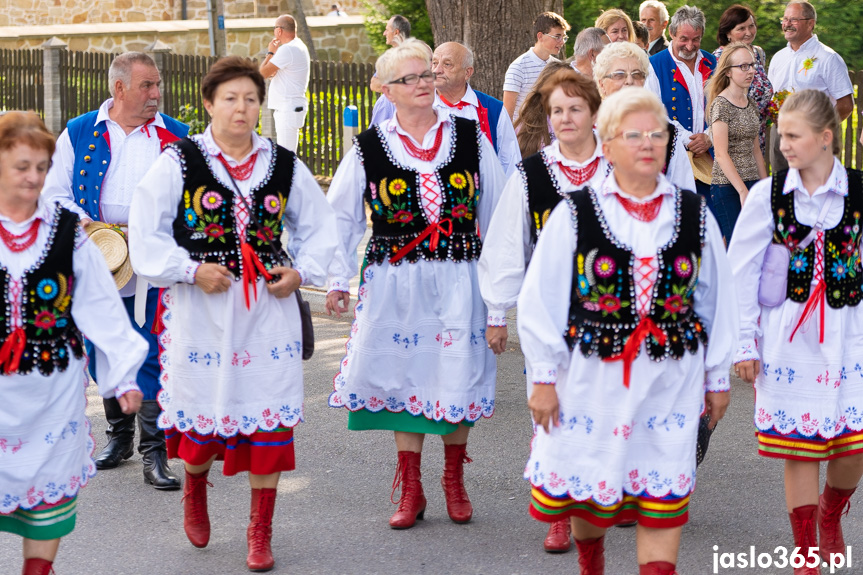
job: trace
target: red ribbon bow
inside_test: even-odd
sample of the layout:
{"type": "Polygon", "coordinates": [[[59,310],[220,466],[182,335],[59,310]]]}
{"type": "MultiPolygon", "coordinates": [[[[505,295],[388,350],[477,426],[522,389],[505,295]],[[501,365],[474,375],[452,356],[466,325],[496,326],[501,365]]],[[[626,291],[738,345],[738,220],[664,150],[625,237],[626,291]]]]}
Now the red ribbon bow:
{"type": "MultiPolygon", "coordinates": [[[[486,108],[480,104],[476,106],[481,131],[486,135],[489,141],[493,143],[488,115],[488,109],[486,108]]],[[[449,107],[456,108],[460,110],[466,107],[472,106],[474,105],[463,100],[453,104],[446,100],[442,95],[438,94],[442,102],[449,107]]]]}
{"type": "Polygon", "coordinates": [[[389,263],[393,264],[400,260],[417,246],[427,237],[431,234],[430,244],[429,248],[433,251],[437,249],[441,232],[448,237],[452,234],[452,223],[451,219],[447,218],[436,223],[432,223],[427,226],[423,232],[412,241],[401,249],[389,259],[389,263]],[[448,226],[445,229],[444,225],[448,226]]]}
{"type": "Polygon", "coordinates": [[[8,374],[17,372],[26,343],[26,336],[23,328],[19,327],[12,331],[0,348],[0,368],[3,374],[8,374]]]}
{"type": "Polygon", "coordinates": [[[795,334],[802,325],[811,318],[816,308],[820,306],[819,343],[824,343],[824,329],[826,293],[826,283],[822,278],[811,293],[804,308],[803,312],[790,337],[789,342],[793,341],[795,334]]]}
{"type": "Polygon", "coordinates": [[[649,336],[653,336],[660,344],[664,346],[666,342],[666,336],[664,332],[658,328],[653,320],[648,317],[643,317],[639,322],[627,341],[622,352],[618,355],[603,360],[609,362],[622,360],[624,363],[624,387],[629,388],[630,384],[631,366],[638,354],[642,342],[649,336]]]}
{"type": "Polygon", "coordinates": [[[247,242],[241,242],[241,252],[243,263],[243,268],[242,272],[243,278],[243,285],[246,307],[250,309],[249,290],[249,284],[253,289],[254,299],[257,300],[257,290],[256,283],[259,272],[268,282],[274,278],[264,266],[258,256],[247,242]]]}

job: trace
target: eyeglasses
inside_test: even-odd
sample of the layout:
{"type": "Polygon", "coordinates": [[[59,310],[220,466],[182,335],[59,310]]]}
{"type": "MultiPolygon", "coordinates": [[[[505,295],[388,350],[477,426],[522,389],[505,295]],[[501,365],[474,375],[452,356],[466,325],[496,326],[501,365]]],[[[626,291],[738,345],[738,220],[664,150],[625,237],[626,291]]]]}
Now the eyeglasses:
{"type": "Polygon", "coordinates": [[[728,67],[733,68],[739,68],[742,72],[747,72],[751,69],[753,69],[755,64],[753,63],[742,63],[744,64],[735,65],[731,65],[728,67]]]}
{"type": "Polygon", "coordinates": [[[420,74],[410,74],[390,82],[387,84],[402,84],[411,86],[413,85],[417,85],[421,80],[425,82],[432,82],[436,79],[436,74],[428,70],[420,74]]]}
{"type": "Polygon", "coordinates": [[[645,131],[632,130],[626,131],[610,139],[621,138],[625,144],[634,148],[640,146],[646,137],[652,146],[664,146],[668,143],[670,136],[668,130],[650,131],[645,131]]]}
{"type": "Polygon", "coordinates": [[[640,82],[646,80],[646,75],[642,72],[638,70],[629,73],[619,70],[608,74],[604,77],[614,80],[616,82],[621,82],[625,81],[628,75],[634,82],[640,82]]]}
{"type": "Polygon", "coordinates": [[[784,18],[784,17],[779,20],[782,25],[790,24],[795,27],[801,21],[813,20],[815,18],[784,18]]]}
{"type": "Polygon", "coordinates": [[[562,43],[567,41],[569,37],[565,35],[553,35],[545,33],[541,33],[545,36],[549,37],[553,39],[557,42],[561,42],[562,43]]]}

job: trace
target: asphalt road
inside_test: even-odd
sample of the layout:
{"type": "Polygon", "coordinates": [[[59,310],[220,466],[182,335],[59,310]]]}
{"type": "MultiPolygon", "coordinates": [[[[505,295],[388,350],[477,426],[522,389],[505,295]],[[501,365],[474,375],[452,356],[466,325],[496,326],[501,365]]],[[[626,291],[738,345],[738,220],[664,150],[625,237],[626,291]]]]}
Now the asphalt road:
{"type": "MultiPolygon", "coordinates": [[[[528,516],[529,487],[522,475],[531,437],[530,417],[526,408],[523,360],[513,333],[508,351],[499,360],[496,411],[493,418],[479,422],[471,434],[468,451],[474,462],[466,466],[466,487],[476,510],[471,524],[457,526],[448,519],[439,483],[443,462],[441,442],[432,436],[427,442],[422,466],[428,506],[425,517],[413,530],[389,530],[387,522],[395,507],[389,502],[396,457],[391,432],[346,432],[346,411],[330,409],[326,402],[343,350],[350,323],[316,315],[316,354],[305,366],[305,422],[295,429],[297,470],[282,475],[276,507],[273,543],[277,574],[491,574],[578,573],[576,554],[548,555],[540,548],[547,527],[528,516]]],[[[248,520],[249,490],[245,476],[223,477],[218,463],[210,477],[214,487],[208,491],[213,534],[207,549],[194,549],[183,533],[181,492],[159,492],[144,484],[138,454],[117,469],[99,473],[80,494],[77,529],[62,542],[55,566],[57,575],[198,575],[247,573],[245,531],[248,520]]],[[[680,554],[678,572],[687,575],[714,573],[714,545],[722,552],[773,553],[777,546],[791,546],[791,535],[783,497],[782,463],[757,457],[752,422],[753,394],[750,386],[734,379],[731,409],[714,434],[706,461],[701,467],[680,554]]],[[[611,529],[606,539],[606,573],[611,575],[637,574],[634,529],[611,529]]],[[[861,550],[853,555],[863,565],[863,512],[856,494],[844,523],[847,543],[861,550]]],[[[0,532],[0,575],[21,573],[20,538],[0,532]]],[[[101,403],[93,386],[89,388],[89,408],[98,450],[106,443],[101,403]]],[[[718,569],[718,573],[791,573],[791,568],[718,569]]],[[[863,567],[836,571],[839,573],[863,573],[863,567]]],[[[312,302],[320,310],[320,299],[312,302]]]]}

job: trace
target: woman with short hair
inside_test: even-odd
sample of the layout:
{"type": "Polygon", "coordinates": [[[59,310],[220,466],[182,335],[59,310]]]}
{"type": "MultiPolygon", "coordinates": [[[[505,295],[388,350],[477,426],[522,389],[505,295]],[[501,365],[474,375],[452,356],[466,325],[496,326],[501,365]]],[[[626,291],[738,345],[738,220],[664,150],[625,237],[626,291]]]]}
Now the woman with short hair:
{"type": "Polygon", "coordinates": [[[661,172],[668,135],[666,111],[656,96],[642,88],[629,88],[609,96],[600,107],[597,123],[604,156],[615,168],[598,189],[588,187],[572,193],[553,210],[538,241],[518,299],[519,334],[533,386],[529,404],[537,428],[524,476],[532,483],[531,516],[544,522],[570,517],[582,575],[604,574],[604,537],[607,527],[636,520],[640,575],[670,575],[675,572],[680,538],[695,480],[696,436],[703,405],[713,427],[723,416],[729,401],[729,373],[737,319],[726,311],[733,303],[731,277],[719,228],[700,196],[671,185],[661,172]]]}
{"type": "Polygon", "coordinates": [[[169,457],[180,457],[185,463],[184,499],[184,530],[194,547],[207,547],[210,535],[207,501],[208,474],[214,460],[224,460],[224,476],[249,471],[251,506],[246,564],[251,571],[269,571],[274,565],[271,544],[274,508],[280,473],[294,469],[293,427],[303,420],[303,337],[296,291],[302,284],[322,285],[335,245],[335,218],[309,169],[292,152],[255,133],[264,92],[264,81],[255,64],[237,56],[219,59],[202,80],[201,93],[211,122],[204,133],[174,143],[161,155],[135,191],[130,217],[130,253],[135,271],[166,291],[162,298],[163,391],[159,395],[169,457]],[[281,244],[283,230],[290,234],[286,247],[281,244]],[[284,250],[295,256],[292,266],[284,250]]]}
{"type": "Polygon", "coordinates": [[[420,41],[410,39],[384,53],[375,64],[386,97],[396,105],[396,116],[356,137],[353,148],[343,157],[327,194],[337,215],[340,248],[331,268],[327,308],[340,314],[348,310],[350,278],[357,273],[356,249],[367,229],[367,207],[371,213],[372,233],[365,253],[355,319],[329,402],[331,407],[347,409],[349,430],[386,430],[394,433],[397,461],[392,500],[400,505],[388,522],[392,529],[410,529],[426,513],[426,500],[421,480],[420,465],[425,435],[440,435],[444,449],[444,468],[441,480],[448,515],[454,523],[468,523],[474,511],[464,485],[463,474],[469,430],[479,420],[493,415],[496,372],[494,355],[484,339],[488,314],[479,291],[476,268],[482,245],[480,231],[486,231],[505,179],[493,148],[477,122],[452,116],[434,107],[434,76],[428,51],[420,41]]]}
{"type": "Polygon", "coordinates": [[[94,445],[86,410],[87,362],[83,332],[94,347],[98,359],[96,370],[99,392],[104,398],[116,397],[123,413],[134,413],[140,408],[143,395],[136,383],[136,375],[147,355],[147,342],[134,332],[102,255],[79,225],[79,216],[40,196],[56,143],[53,136],[34,112],[9,112],[0,117],[0,285],[7,313],[0,315],[0,382],[3,392],[0,413],[0,530],[23,537],[23,575],[50,575],[61,539],[75,528],[78,492],[95,474],[94,445]]]}

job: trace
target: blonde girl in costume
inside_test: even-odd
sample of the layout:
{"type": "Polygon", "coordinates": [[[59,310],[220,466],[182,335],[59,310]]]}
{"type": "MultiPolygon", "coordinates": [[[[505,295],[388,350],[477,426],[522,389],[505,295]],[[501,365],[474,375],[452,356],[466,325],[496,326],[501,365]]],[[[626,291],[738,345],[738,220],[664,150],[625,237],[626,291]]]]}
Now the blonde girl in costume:
{"type": "Polygon", "coordinates": [[[836,157],[840,148],[838,116],[829,97],[820,91],[806,90],[789,96],[779,115],[780,148],[790,166],[753,186],[741,213],[729,251],[738,296],[741,330],[735,368],[742,379],[756,385],[755,417],[760,456],[785,459],[785,494],[795,544],[807,561],[793,572],[798,575],[820,574],[815,548],[826,561],[831,553],[844,553],[845,547],[840,518],[863,473],[863,310],[861,300],[860,229],[863,206],[863,185],[860,172],[844,168],[836,157]],[[819,463],[827,462],[827,480],[819,499],[819,463]]]}

